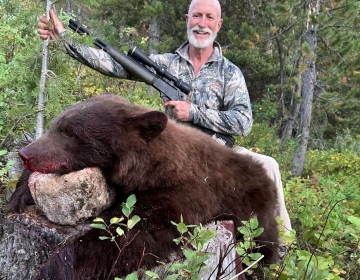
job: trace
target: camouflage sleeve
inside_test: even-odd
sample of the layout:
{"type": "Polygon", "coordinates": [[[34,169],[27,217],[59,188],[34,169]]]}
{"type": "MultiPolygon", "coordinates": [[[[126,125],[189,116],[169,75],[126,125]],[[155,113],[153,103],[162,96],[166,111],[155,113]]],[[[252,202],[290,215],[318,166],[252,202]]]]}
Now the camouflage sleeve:
{"type": "Polygon", "coordinates": [[[248,135],[252,127],[252,113],[250,100],[246,84],[241,70],[236,67],[235,71],[229,71],[231,74],[225,86],[224,93],[224,108],[218,110],[214,109],[210,106],[200,106],[192,103],[190,111],[190,121],[196,124],[213,130],[220,133],[244,136],[248,135]]]}
{"type": "Polygon", "coordinates": [[[126,70],[112,58],[109,54],[104,51],[100,49],[93,48],[73,41],[71,37],[67,34],[66,30],[58,35],[60,35],[59,43],[62,44],[68,54],[73,58],[77,60],[83,64],[101,73],[108,76],[126,79],[130,78],[126,70]]]}

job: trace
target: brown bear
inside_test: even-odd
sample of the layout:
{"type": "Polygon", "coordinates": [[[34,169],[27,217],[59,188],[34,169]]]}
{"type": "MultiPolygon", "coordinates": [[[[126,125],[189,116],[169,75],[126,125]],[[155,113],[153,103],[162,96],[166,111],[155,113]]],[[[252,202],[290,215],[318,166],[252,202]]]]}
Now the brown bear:
{"type": "Polygon", "coordinates": [[[27,178],[31,172],[64,174],[90,167],[100,167],[109,185],[116,189],[118,197],[115,204],[104,216],[108,218],[121,216],[123,199],[134,193],[138,199],[133,213],[141,217],[141,221],[124,237],[116,241],[123,249],[118,260],[119,250],[114,243],[99,240],[99,236],[104,234],[97,229],[92,229],[83,235],[70,240],[58,250],[52,254],[36,279],[105,279],[116,276],[122,276],[137,270],[139,266],[150,267],[156,266],[157,261],[166,260],[170,253],[179,249],[172,239],[179,237],[176,227],[170,221],[179,222],[181,214],[186,224],[204,224],[214,219],[232,219],[237,227],[244,221],[255,215],[264,231],[258,240],[265,264],[275,263],[277,259],[278,230],[275,218],[277,197],[275,186],[262,167],[250,157],[237,154],[229,148],[220,145],[207,135],[194,129],[168,119],[165,113],[141,106],[137,106],[118,96],[110,94],[102,94],[72,106],[54,119],[47,133],[29,145],[21,149],[19,153],[27,170],[19,182],[10,202],[10,207],[13,212],[21,212],[26,205],[33,203],[27,184],[27,178]]]}

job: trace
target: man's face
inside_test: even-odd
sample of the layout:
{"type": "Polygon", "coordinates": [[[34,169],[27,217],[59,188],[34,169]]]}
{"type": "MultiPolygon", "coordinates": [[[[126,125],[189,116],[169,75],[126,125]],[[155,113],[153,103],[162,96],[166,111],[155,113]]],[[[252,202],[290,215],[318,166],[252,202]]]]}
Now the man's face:
{"type": "Polygon", "coordinates": [[[204,49],[212,45],[215,39],[217,34],[220,29],[222,24],[222,20],[220,17],[220,12],[218,7],[213,1],[205,0],[197,0],[192,7],[191,11],[186,16],[188,38],[190,43],[191,44],[198,48],[204,49]]]}

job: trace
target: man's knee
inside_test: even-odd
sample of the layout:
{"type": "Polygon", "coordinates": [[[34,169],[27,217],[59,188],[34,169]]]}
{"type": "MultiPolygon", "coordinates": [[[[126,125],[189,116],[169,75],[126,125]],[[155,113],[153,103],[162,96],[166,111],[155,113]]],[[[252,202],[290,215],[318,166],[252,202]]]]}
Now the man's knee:
{"type": "Polygon", "coordinates": [[[279,164],[278,163],[274,158],[261,154],[253,152],[248,150],[243,147],[234,147],[235,152],[241,154],[246,154],[251,156],[256,160],[261,163],[268,173],[272,178],[275,176],[280,176],[279,164]]]}

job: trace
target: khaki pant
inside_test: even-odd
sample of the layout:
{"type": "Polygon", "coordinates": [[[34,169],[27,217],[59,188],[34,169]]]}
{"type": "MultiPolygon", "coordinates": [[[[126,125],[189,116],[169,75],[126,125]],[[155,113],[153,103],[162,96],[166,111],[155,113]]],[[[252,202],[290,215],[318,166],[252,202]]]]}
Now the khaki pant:
{"type": "Polygon", "coordinates": [[[283,188],[279,166],[277,162],[274,158],[264,155],[252,152],[243,147],[234,146],[234,151],[239,154],[246,154],[251,156],[259,162],[262,163],[268,174],[274,181],[276,185],[278,196],[278,216],[284,221],[285,234],[288,234],[292,229],[291,223],[288,212],[285,205],[284,193],[283,188]]]}

